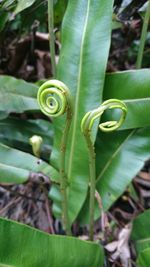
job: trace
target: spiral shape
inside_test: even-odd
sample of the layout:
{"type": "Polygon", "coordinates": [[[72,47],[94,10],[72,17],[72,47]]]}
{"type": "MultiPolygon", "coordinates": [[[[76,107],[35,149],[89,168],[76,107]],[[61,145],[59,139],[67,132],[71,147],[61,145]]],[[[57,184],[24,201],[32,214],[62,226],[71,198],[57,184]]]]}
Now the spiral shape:
{"type": "Polygon", "coordinates": [[[87,133],[91,131],[93,124],[96,119],[101,117],[105,110],[110,109],[120,109],[122,112],[119,121],[109,121],[102,123],[99,124],[99,128],[103,131],[106,132],[110,132],[115,130],[119,128],[123,123],[125,119],[127,112],[127,108],[124,102],[121,101],[116,99],[111,99],[103,102],[101,106],[98,108],[88,112],[89,113],[86,113],[82,120],[81,124],[81,128],[82,132],[86,135],[87,133]]]}
{"type": "Polygon", "coordinates": [[[50,80],[46,82],[39,88],[37,98],[41,111],[46,115],[50,117],[57,117],[63,114],[68,110],[70,109],[71,111],[71,102],[69,90],[66,85],[62,82],[58,80],[50,80]]]}

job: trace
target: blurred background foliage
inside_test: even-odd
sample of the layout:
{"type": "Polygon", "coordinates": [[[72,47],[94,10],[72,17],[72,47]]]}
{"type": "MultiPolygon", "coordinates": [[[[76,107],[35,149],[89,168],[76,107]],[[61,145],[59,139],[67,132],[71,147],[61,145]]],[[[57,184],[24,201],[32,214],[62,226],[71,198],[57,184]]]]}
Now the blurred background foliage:
{"type": "MultiPolygon", "coordinates": [[[[48,43],[49,39],[48,35],[47,2],[46,0],[33,0],[29,1],[17,0],[2,0],[0,3],[0,74],[5,74],[12,75],[18,78],[22,78],[28,81],[35,81],[50,77],[52,73],[50,64],[49,47],[48,43]]],[[[145,0],[140,1],[134,0],[115,0],[114,7],[114,13],[112,21],[112,40],[109,60],[107,69],[109,73],[119,70],[123,70],[135,68],[136,59],[139,46],[142,23],[143,16],[147,6],[147,1],[145,0]]],[[[58,57],[61,44],[60,30],[62,21],[67,5],[68,0],[54,0],[54,28],[56,40],[55,47],[56,45],[56,54],[58,57]]],[[[148,31],[143,62],[143,67],[149,67],[150,49],[150,33],[148,31]]]]}

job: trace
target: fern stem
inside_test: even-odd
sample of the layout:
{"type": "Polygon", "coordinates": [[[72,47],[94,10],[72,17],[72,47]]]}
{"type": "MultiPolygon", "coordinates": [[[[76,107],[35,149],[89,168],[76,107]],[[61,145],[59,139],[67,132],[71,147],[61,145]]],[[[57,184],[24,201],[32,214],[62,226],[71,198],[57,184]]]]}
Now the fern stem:
{"type": "Polygon", "coordinates": [[[96,177],[95,156],[96,158],[94,145],[91,137],[91,133],[94,121],[102,116],[102,115],[106,109],[120,109],[122,112],[119,121],[109,121],[102,123],[99,124],[99,128],[103,131],[105,132],[109,132],[113,131],[117,129],[121,126],[125,119],[127,111],[127,107],[126,106],[122,101],[115,99],[112,99],[105,101],[101,106],[96,109],[93,110],[86,113],[82,120],[81,125],[81,130],[85,138],[87,144],[89,160],[89,170],[90,190],[90,195],[89,216],[89,237],[91,241],[93,240],[94,236],[94,211],[95,201],[96,181],[96,177]]]}
{"type": "Polygon", "coordinates": [[[90,133],[89,131],[86,135],[85,133],[85,138],[87,143],[88,151],[89,160],[90,184],[90,195],[89,212],[89,237],[91,241],[93,240],[94,232],[94,215],[95,197],[95,192],[96,186],[95,188],[96,178],[95,160],[95,150],[92,142],[90,137],[90,133]]]}
{"type": "Polygon", "coordinates": [[[66,122],[64,126],[64,130],[62,135],[60,147],[60,189],[62,197],[62,215],[63,227],[66,232],[67,236],[71,234],[71,232],[68,213],[68,206],[67,189],[68,185],[66,176],[65,169],[66,148],[68,140],[68,136],[70,128],[72,117],[72,103],[70,95],[69,90],[65,84],[60,81],[56,80],[51,80],[46,82],[39,88],[39,89],[37,98],[42,112],[46,115],[50,117],[58,117],[66,113],[66,122]]]}
{"type": "Polygon", "coordinates": [[[56,68],[55,51],[55,43],[54,26],[54,16],[53,12],[54,6],[53,0],[48,0],[48,23],[49,35],[49,39],[50,55],[51,58],[52,72],[54,78],[56,75],[56,68]]]}
{"type": "Polygon", "coordinates": [[[149,23],[150,15],[150,0],[149,0],[147,9],[145,14],[142,30],[140,41],[140,43],[137,59],[136,64],[136,68],[139,69],[142,67],[142,63],[144,50],[145,44],[147,33],[149,23]]]}
{"type": "Polygon", "coordinates": [[[67,112],[67,116],[65,128],[62,136],[60,148],[60,188],[62,196],[62,207],[63,213],[62,218],[64,229],[65,230],[67,235],[71,235],[71,229],[69,221],[68,210],[68,204],[67,191],[68,183],[67,178],[65,172],[65,157],[66,149],[68,138],[71,122],[72,117],[71,110],[68,110],[67,112]]]}

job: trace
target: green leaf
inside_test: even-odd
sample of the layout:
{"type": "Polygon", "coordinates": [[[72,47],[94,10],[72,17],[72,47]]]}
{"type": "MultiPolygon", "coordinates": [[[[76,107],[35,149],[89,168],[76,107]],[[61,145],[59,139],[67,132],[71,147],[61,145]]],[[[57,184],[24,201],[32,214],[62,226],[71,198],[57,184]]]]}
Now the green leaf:
{"type": "Polygon", "coordinates": [[[136,245],[136,249],[138,253],[139,253],[144,250],[148,248],[150,248],[150,233],[149,229],[150,221],[150,208],[143,213],[136,217],[134,221],[133,222],[133,226],[132,235],[131,237],[134,241],[136,245]]]}
{"type": "Polygon", "coordinates": [[[11,148],[0,143],[0,182],[3,183],[22,183],[28,180],[29,177],[31,173],[42,173],[45,175],[49,176],[51,171],[51,167],[46,163],[44,161],[40,161],[35,157],[27,153],[11,148]]]}
{"type": "MultiPolygon", "coordinates": [[[[120,131],[112,133],[105,133],[99,132],[96,144],[96,164],[98,181],[97,182],[97,189],[101,196],[103,205],[105,210],[108,210],[111,206],[125,190],[132,180],[134,176],[138,173],[144,164],[144,161],[148,159],[150,154],[150,139],[149,128],[146,128],[137,130],[136,129],[120,131]]],[[[150,125],[150,118],[149,109],[147,106],[147,101],[150,105],[150,92],[149,88],[150,80],[150,70],[139,70],[137,71],[128,71],[109,74],[106,77],[104,92],[104,100],[112,98],[117,98],[125,101],[128,106],[128,111],[126,120],[122,128],[130,128],[139,127],[147,125],[150,125]]],[[[88,221],[88,202],[87,200],[80,215],[80,220],[84,223],[88,221]]],[[[100,213],[96,205],[95,219],[99,217],[100,213]]],[[[110,120],[110,115],[106,115],[103,121],[110,120]]]]}
{"type": "Polygon", "coordinates": [[[17,5],[14,11],[15,14],[18,14],[19,13],[25,9],[29,7],[33,4],[34,4],[36,0],[25,0],[27,1],[23,0],[19,0],[17,5]]]}
{"type": "MultiPolygon", "coordinates": [[[[87,192],[89,172],[88,169],[88,158],[86,144],[80,130],[80,124],[82,119],[86,112],[98,106],[102,102],[102,97],[105,74],[110,44],[113,3],[113,0],[93,0],[80,0],[72,1],[70,0],[68,4],[66,13],[63,21],[62,40],[62,46],[57,74],[57,78],[65,83],[70,89],[73,97],[74,113],[67,149],[67,165],[66,167],[69,184],[69,212],[70,222],[74,221],[82,206],[86,196],[87,192]]],[[[58,159],[61,134],[64,124],[64,119],[58,119],[54,121],[55,133],[54,148],[51,161],[55,168],[59,169],[59,163],[58,159]]],[[[97,130],[95,127],[95,137],[97,130]]]]}
{"type": "Polygon", "coordinates": [[[138,259],[137,260],[137,267],[148,267],[150,262],[150,248],[148,249],[146,249],[142,251],[139,255],[138,259]]]}
{"type": "MultiPolygon", "coordinates": [[[[127,116],[125,121],[121,128],[122,129],[129,129],[150,126],[150,87],[149,89],[150,81],[150,69],[143,69],[141,70],[134,70],[121,72],[117,72],[112,74],[108,74],[106,77],[104,93],[104,100],[112,98],[117,98],[124,101],[126,103],[128,110],[127,116]]],[[[113,116],[111,118],[110,114],[109,117],[105,116],[104,120],[111,120],[113,116]]],[[[111,112],[111,116],[116,114],[111,112]]]]}
{"type": "Polygon", "coordinates": [[[54,21],[55,25],[59,25],[62,21],[62,19],[66,10],[67,5],[68,1],[69,0],[56,0],[58,1],[54,1],[54,21]]]}
{"type": "Polygon", "coordinates": [[[53,235],[49,235],[40,231],[34,229],[28,226],[0,218],[0,266],[18,267],[32,267],[34,266],[39,267],[43,266],[50,267],[71,267],[69,266],[75,267],[79,266],[86,267],[102,267],[104,260],[103,250],[101,246],[92,242],[82,241],[76,238],[70,237],[61,236],[53,235]]]}
{"type": "Polygon", "coordinates": [[[137,266],[140,267],[145,267],[149,266],[150,258],[150,233],[149,229],[150,221],[150,209],[147,210],[135,218],[133,222],[133,228],[131,237],[135,244],[138,258],[137,259],[137,266]]]}
{"type": "Polygon", "coordinates": [[[6,24],[9,19],[9,15],[6,11],[2,10],[0,10],[0,32],[3,30],[6,24]]]}
{"type": "Polygon", "coordinates": [[[36,98],[37,92],[37,86],[30,83],[28,83],[22,80],[19,80],[9,76],[0,76],[0,113],[2,118],[7,117],[10,113],[14,112],[17,113],[21,113],[27,111],[35,111],[39,110],[39,109],[36,98]]]}
{"type": "Polygon", "coordinates": [[[9,146],[19,149],[23,151],[32,153],[32,149],[30,143],[29,145],[29,140],[33,135],[37,135],[42,137],[43,141],[43,143],[41,147],[41,156],[45,158],[50,154],[53,138],[53,125],[49,121],[45,121],[41,119],[35,120],[23,120],[11,118],[7,118],[9,119],[1,120],[0,123],[0,142],[9,146]]]}
{"type": "MultiPolygon", "coordinates": [[[[150,154],[150,127],[147,128],[121,131],[109,133],[105,133],[99,132],[96,144],[96,153],[97,183],[96,187],[102,199],[102,203],[105,210],[108,210],[112,204],[116,201],[130,183],[134,177],[140,170],[144,166],[144,162],[149,158],[150,154]]],[[[88,221],[88,202],[87,200],[80,215],[80,220],[84,223],[88,221]]],[[[100,210],[96,204],[95,215],[96,220],[100,215],[100,210]]]]}

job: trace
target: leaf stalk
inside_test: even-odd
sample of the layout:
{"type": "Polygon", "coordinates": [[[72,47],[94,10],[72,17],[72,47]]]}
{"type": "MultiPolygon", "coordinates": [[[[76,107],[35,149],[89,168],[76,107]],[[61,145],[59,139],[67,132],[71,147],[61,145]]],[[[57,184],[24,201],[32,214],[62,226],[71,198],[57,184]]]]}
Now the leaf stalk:
{"type": "Polygon", "coordinates": [[[95,201],[96,181],[96,177],[95,156],[96,158],[94,145],[91,137],[92,128],[93,124],[96,119],[100,118],[106,109],[120,109],[122,112],[119,121],[109,121],[102,123],[99,124],[99,128],[103,131],[105,132],[109,132],[113,131],[117,129],[121,126],[125,119],[127,111],[127,107],[126,106],[122,101],[115,99],[111,99],[106,101],[101,105],[101,106],[96,109],[93,110],[86,113],[82,120],[81,125],[81,130],[85,138],[87,144],[89,161],[89,172],[90,190],[90,194],[89,215],[89,237],[91,241],[94,239],[94,213],[95,201]]]}
{"type": "Polygon", "coordinates": [[[142,30],[140,41],[140,44],[137,58],[136,65],[136,69],[140,69],[142,66],[142,62],[143,58],[144,50],[146,39],[148,28],[150,16],[150,0],[148,2],[148,6],[145,14],[142,30]]]}
{"type": "Polygon", "coordinates": [[[67,235],[71,235],[71,229],[69,221],[68,210],[68,204],[67,191],[68,183],[65,171],[65,168],[66,148],[68,140],[68,136],[71,124],[72,116],[72,103],[70,95],[69,90],[65,84],[60,81],[56,80],[51,80],[46,82],[39,88],[39,89],[37,98],[42,112],[46,115],[50,117],[58,117],[66,113],[66,121],[64,130],[62,135],[60,147],[60,187],[62,198],[62,215],[63,227],[66,232],[67,235]]]}
{"type": "Polygon", "coordinates": [[[54,11],[53,13],[54,7],[54,0],[48,0],[48,22],[49,38],[49,42],[50,56],[51,58],[52,72],[54,78],[56,75],[56,68],[55,51],[55,43],[54,26],[54,11]]]}

